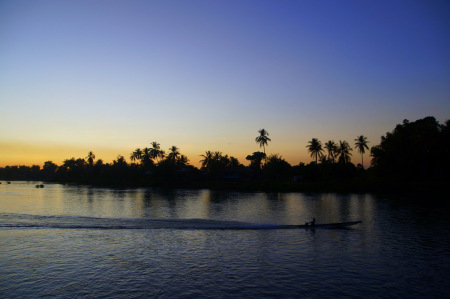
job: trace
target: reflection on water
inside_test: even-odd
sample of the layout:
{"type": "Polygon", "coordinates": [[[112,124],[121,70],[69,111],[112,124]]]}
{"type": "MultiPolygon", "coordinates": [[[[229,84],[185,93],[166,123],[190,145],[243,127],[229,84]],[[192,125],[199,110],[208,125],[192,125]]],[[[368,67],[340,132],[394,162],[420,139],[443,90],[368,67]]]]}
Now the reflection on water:
{"type": "Polygon", "coordinates": [[[49,184],[43,189],[33,189],[33,183],[15,182],[11,185],[3,185],[0,189],[0,212],[33,214],[40,215],[66,215],[96,217],[141,218],[195,218],[232,220],[254,222],[270,222],[282,224],[301,224],[315,217],[321,223],[352,221],[363,215],[366,220],[372,220],[374,199],[371,195],[359,195],[337,196],[333,194],[321,194],[307,195],[299,193],[276,194],[258,193],[220,192],[208,190],[167,190],[135,189],[123,190],[95,188],[84,186],[67,186],[60,184],[49,184]]]}
{"type": "Polygon", "coordinates": [[[356,195],[286,193],[282,194],[222,192],[206,190],[190,190],[116,189],[48,184],[43,188],[33,188],[38,182],[14,182],[10,185],[0,184],[0,222],[48,224],[39,228],[0,228],[0,298],[53,297],[197,297],[404,297],[446,297],[450,290],[446,279],[449,274],[450,246],[448,240],[450,221],[445,210],[436,204],[419,205],[409,200],[400,201],[366,194],[356,195]],[[214,224],[227,225],[233,221],[268,224],[301,224],[314,217],[321,223],[363,220],[362,224],[343,230],[267,230],[245,231],[177,230],[182,219],[205,219],[188,221],[193,225],[214,224]],[[164,225],[164,229],[150,229],[159,225],[164,225]],[[113,229],[97,229],[106,226],[113,229]]]}

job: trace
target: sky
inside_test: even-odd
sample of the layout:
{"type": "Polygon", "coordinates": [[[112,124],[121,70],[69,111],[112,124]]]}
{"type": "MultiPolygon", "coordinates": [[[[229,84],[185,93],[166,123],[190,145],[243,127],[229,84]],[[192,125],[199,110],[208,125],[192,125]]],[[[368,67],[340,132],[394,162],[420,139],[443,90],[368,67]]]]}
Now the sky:
{"type": "MultiPolygon", "coordinates": [[[[450,118],[450,2],[445,0],[372,1],[252,0],[180,1],[108,0],[86,1],[44,1],[0,0],[0,166],[41,164],[50,160],[60,165],[64,159],[86,157],[89,151],[106,162],[111,162],[120,154],[127,159],[135,148],[150,147],[150,142],[157,141],[165,151],[174,144],[189,158],[192,165],[199,166],[200,155],[210,150],[237,157],[241,163],[248,164],[244,157],[262,149],[255,141],[260,129],[268,130],[271,140],[266,149],[267,154],[279,154],[293,165],[312,162],[306,147],[313,137],[323,142],[345,140],[353,147],[356,136],[365,135],[371,147],[380,143],[380,138],[405,119],[412,121],[433,115],[441,123],[450,118]]],[[[352,163],[360,163],[361,156],[354,149],[352,163]]],[[[364,161],[367,167],[370,161],[367,153],[364,161]]]]}

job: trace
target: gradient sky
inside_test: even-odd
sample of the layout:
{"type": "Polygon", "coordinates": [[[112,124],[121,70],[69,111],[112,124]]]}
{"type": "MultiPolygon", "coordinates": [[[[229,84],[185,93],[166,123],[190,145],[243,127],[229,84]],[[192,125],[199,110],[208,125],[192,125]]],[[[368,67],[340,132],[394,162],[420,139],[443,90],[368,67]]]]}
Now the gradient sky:
{"type": "MultiPolygon", "coordinates": [[[[121,154],[127,158],[135,148],[150,147],[150,142],[158,141],[164,150],[175,144],[196,166],[205,150],[219,151],[236,157],[246,165],[245,156],[261,149],[255,142],[259,129],[266,128],[272,140],[265,151],[280,154],[293,165],[311,162],[306,146],[313,136],[324,142],[331,140],[347,140],[352,146],[357,135],[367,135],[371,146],[379,144],[381,136],[406,119],[411,121],[434,115],[441,124],[450,117],[450,1],[263,1],[259,0],[221,1],[29,1],[13,0],[0,2],[0,165],[41,164],[49,159],[60,165],[65,158],[86,157],[89,150],[108,163],[121,154]]],[[[354,150],[352,162],[358,163],[361,157],[354,150]]]]}

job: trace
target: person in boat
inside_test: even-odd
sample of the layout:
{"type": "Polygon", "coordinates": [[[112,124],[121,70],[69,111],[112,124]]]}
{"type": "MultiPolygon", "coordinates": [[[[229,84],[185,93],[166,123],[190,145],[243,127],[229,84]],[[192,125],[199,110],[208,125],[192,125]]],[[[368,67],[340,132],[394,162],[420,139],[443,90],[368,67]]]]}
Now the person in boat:
{"type": "Polygon", "coordinates": [[[315,218],[313,218],[313,220],[309,222],[305,222],[305,225],[306,227],[311,226],[315,226],[315,218]]]}

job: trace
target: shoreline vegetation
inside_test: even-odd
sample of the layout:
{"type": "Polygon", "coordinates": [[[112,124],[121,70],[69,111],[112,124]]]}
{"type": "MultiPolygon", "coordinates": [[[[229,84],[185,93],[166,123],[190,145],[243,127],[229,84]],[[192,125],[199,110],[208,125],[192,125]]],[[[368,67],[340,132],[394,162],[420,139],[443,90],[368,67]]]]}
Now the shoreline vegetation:
{"type": "Polygon", "coordinates": [[[65,159],[62,165],[57,165],[51,161],[46,161],[42,169],[38,166],[7,166],[0,169],[0,180],[31,180],[121,188],[138,187],[178,188],[247,191],[283,192],[394,193],[442,193],[450,191],[450,120],[440,125],[434,117],[427,117],[413,122],[405,120],[392,131],[381,137],[381,143],[370,148],[371,166],[366,170],[362,165],[369,141],[362,135],[355,138],[355,150],[360,154],[361,164],[351,164],[352,148],[347,141],[336,142],[329,140],[322,147],[322,142],[314,137],[306,146],[313,160],[308,164],[302,163],[292,166],[278,154],[266,155],[266,148],[271,140],[268,132],[264,129],[259,130],[255,142],[263,148],[263,152],[257,151],[245,158],[251,163],[246,167],[235,158],[219,152],[206,151],[201,157],[201,168],[191,166],[186,156],[182,155],[176,146],[172,146],[166,153],[157,142],[152,142],[150,148],[137,149],[130,154],[130,164],[120,155],[111,163],[105,163],[91,152],[84,158],[65,159]]]}

